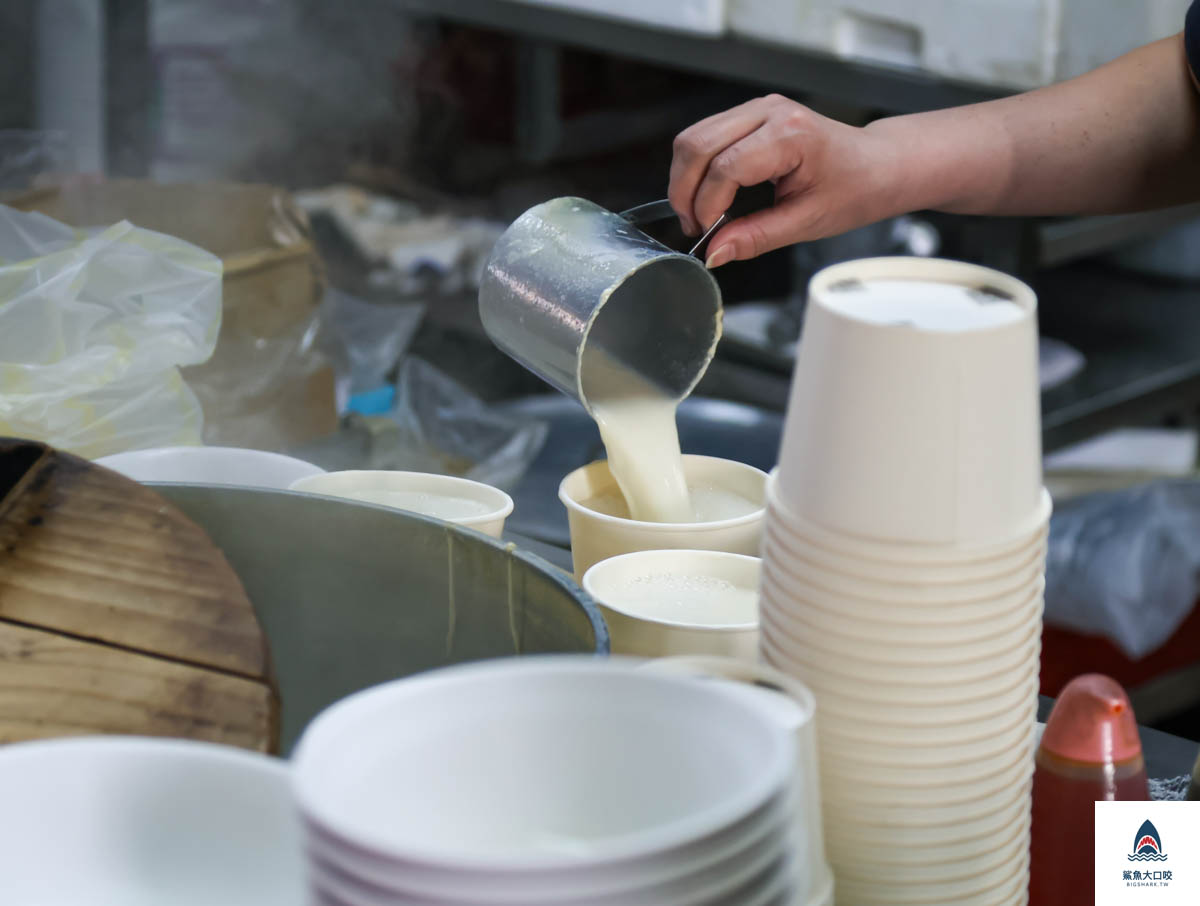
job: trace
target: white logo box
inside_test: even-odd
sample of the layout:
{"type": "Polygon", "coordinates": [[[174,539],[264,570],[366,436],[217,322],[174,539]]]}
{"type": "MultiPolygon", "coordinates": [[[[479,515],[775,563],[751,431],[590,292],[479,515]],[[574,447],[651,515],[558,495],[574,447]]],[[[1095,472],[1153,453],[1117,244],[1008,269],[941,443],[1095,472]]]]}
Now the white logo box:
{"type": "Polygon", "coordinates": [[[1200,802],[1097,802],[1095,806],[1095,906],[1129,906],[1136,903],[1169,906],[1200,904],[1200,802]]]}

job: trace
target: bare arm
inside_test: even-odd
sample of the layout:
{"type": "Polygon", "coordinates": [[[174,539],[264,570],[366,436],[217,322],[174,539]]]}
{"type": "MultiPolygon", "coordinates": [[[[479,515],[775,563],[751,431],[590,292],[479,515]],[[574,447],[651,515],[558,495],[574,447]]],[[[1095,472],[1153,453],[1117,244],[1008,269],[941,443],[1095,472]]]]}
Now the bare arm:
{"type": "Polygon", "coordinates": [[[1091,73],[1058,85],[984,104],[880,120],[860,129],[830,120],[779,96],[758,99],[697,124],[678,136],[669,197],[687,228],[713,222],[729,205],[739,186],[775,181],[776,207],[726,225],[709,244],[711,266],[754,256],[786,244],[832,235],[880,219],[923,208],[970,214],[1024,215],[1114,212],[1150,208],[1200,199],[1200,99],[1187,65],[1181,35],[1139,49],[1091,73]]]}

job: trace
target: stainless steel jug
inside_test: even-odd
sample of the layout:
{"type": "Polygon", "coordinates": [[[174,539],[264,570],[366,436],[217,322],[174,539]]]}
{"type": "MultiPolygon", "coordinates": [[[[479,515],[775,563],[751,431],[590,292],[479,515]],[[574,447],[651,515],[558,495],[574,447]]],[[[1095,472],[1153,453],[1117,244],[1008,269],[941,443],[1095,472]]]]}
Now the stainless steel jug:
{"type": "Polygon", "coordinates": [[[487,334],[500,349],[590,410],[586,377],[589,357],[605,355],[617,360],[673,397],[686,398],[702,376],[714,354],[721,331],[721,298],[717,283],[701,261],[685,253],[674,251],[637,229],[631,221],[584,199],[568,197],[544,202],[521,215],[500,238],[487,263],[480,290],[480,315],[487,334]]]}

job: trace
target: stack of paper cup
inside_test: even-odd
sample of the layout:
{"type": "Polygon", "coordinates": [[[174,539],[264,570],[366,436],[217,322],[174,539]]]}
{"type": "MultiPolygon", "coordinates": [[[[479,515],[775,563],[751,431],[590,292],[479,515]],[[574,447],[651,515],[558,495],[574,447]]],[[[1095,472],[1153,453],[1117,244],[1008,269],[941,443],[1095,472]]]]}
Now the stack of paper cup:
{"type": "Polygon", "coordinates": [[[1041,486],[1035,297],[1025,285],[1005,275],[963,263],[917,259],[872,259],[830,267],[813,279],[778,471],[768,481],[761,606],[761,649],[766,661],[810,686],[820,707],[819,749],[827,850],[840,898],[858,904],[1002,904],[1025,902],[1028,878],[1030,811],[1049,497],[1041,486]]]}
{"type": "Polygon", "coordinates": [[[633,664],[567,657],[509,659],[444,670],[366,690],[331,707],[309,726],[294,756],[294,785],[306,833],[311,892],[316,903],[364,906],[794,906],[810,861],[797,832],[796,736],[767,703],[736,697],[690,678],[644,674],[633,664]]]}

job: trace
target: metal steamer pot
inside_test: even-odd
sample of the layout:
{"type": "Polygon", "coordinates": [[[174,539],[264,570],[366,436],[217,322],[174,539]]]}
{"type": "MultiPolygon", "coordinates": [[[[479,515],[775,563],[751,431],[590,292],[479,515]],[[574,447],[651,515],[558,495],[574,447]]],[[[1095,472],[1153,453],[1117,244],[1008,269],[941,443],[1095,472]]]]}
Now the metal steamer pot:
{"type": "Polygon", "coordinates": [[[287,753],[306,724],[324,707],[347,695],[371,685],[448,664],[518,654],[608,652],[608,631],[593,601],[569,577],[540,558],[473,531],[419,515],[359,502],[280,491],[218,486],[164,483],[149,485],[207,532],[239,575],[268,639],[282,699],[281,753],[287,753]]]}

